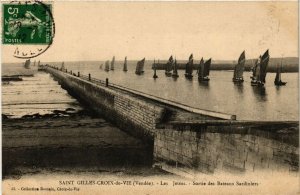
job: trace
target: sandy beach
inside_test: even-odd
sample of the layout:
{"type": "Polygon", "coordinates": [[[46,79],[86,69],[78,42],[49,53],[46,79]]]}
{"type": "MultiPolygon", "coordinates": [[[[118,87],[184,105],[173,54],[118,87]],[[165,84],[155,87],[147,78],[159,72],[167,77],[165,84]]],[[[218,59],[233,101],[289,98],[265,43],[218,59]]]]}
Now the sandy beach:
{"type": "Polygon", "coordinates": [[[87,172],[91,171],[96,172],[111,172],[120,171],[129,174],[145,175],[160,174],[163,172],[151,168],[152,162],[152,149],[141,141],[125,133],[119,129],[100,118],[93,118],[89,116],[78,115],[70,117],[23,119],[3,119],[2,128],[3,174],[4,178],[17,178],[25,174],[40,173],[49,170],[54,171],[71,172],[87,172]]]}

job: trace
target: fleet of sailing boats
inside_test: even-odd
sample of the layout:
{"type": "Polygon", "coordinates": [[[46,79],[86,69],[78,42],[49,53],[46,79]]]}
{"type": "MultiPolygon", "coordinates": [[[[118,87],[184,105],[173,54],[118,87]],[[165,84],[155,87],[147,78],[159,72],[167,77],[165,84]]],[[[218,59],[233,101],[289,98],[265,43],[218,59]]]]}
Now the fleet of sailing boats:
{"type": "MultiPolygon", "coordinates": [[[[266,79],[267,69],[270,57],[269,54],[269,49],[264,54],[257,59],[254,66],[252,67],[251,86],[264,86],[266,79]]],[[[233,76],[232,81],[235,83],[240,83],[244,82],[243,74],[245,67],[245,63],[246,59],[244,50],[240,55],[237,63],[234,68],[233,76]]],[[[201,82],[207,82],[210,80],[209,76],[210,68],[212,60],[211,58],[205,61],[202,57],[199,64],[197,69],[198,81],[201,82]]],[[[175,78],[179,77],[178,72],[178,66],[176,57],[174,61],[172,54],[167,63],[162,65],[165,67],[165,75],[175,78]]],[[[185,76],[188,80],[193,78],[193,54],[191,54],[185,66],[185,76]]],[[[286,85],[287,82],[283,82],[281,79],[282,65],[282,59],[281,64],[277,66],[276,76],[274,82],[275,86],[281,86],[286,85]]],[[[145,57],[143,59],[137,62],[135,73],[138,75],[144,74],[145,57]]],[[[114,70],[115,56],[113,56],[111,63],[108,59],[105,63],[105,71],[114,70]]],[[[154,73],[153,77],[154,79],[158,78],[157,73],[157,66],[159,63],[159,59],[157,64],[154,59],[153,67],[154,73]]],[[[128,71],[127,64],[127,55],[124,61],[123,71],[128,71]]],[[[30,68],[30,61],[29,59],[25,61],[24,67],[28,69],[30,68]]],[[[61,70],[65,70],[64,63],[62,61],[61,70]]],[[[102,69],[103,64],[101,64],[99,69],[102,69]]],[[[38,66],[40,65],[40,61],[38,61],[38,66]]]]}

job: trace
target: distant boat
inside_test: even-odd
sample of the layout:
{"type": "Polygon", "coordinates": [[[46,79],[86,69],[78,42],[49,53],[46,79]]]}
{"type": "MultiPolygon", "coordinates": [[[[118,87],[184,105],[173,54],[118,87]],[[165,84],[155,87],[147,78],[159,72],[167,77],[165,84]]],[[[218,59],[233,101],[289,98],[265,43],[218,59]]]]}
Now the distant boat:
{"type": "Polygon", "coordinates": [[[172,75],[173,78],[178,78],[179,77],[177,69],[178,69],[177,65],[177,61],[175,58],[175,61],[172,75]]]}
{"type": "Polygon", "coordinates": [[[173,64],[174,62],[172,55],[171,55],[167,63],[166,65],[165,63],[165,75],[169,77],[172,75],[173,64]]]}
{"type": "Polygon", "coordinates": [[[98,67],[101,69],[103,69],[103,64],[102,64],[98,67]]]}
{"type": "Polygon", "coordinates": [[[154,73],[153,77],[154,79],[158,78],[157,74],[156,73],[156,64],[154,59],[153,70],[154,68],[154,73]]]}
{"type": "Polygon", "coordinates": [[[113,56],[111,63],[111,70],[114,70],[115,56],[113,56]]]}
{"type": "Polygon", "coordinates": [[[108,59],[105,63],[105,71],[107,71],[108,73],[109,69],[109,63],[110,63],[108,59]]]}
{"type": "Polygon", "coordinates": [[[233,82],[238,83],[244,82],[243,76],[245,61],[245,51],[243,51],[238,60],[238,64],[235,66],[234,70],[233,79],[232,77],[233,82]]]}
{"type": "Polygon", "coordinates": [[[287,82],[282,82],[281,79],[282,65],[282,60],[281,62],[281,66],[280,69],[278,65],[277,67],[276,76],[274,82],[275,85],[278,86],[282,86],[286,85],[287,82]]]}
{"type": "Polygon", "coordinates": [[[211,58],[204,63],[203,57],[200,61],[198,72],[198,81],[202,82],[204,81],[208,81],[210,80],[208,76],[209,76],[210,69],[211,63],[211,58]]]}
{"type": "Polygon", "coordinates": [[[138,75],[140,75],[144,73],[144,68],[145,58],[143,58],[143,59],[137,62],[136,71],[134,72],[138,75]]]}
{"type": "Polygon", "coordinates": [[[191,54],[189,58],[189,60],[187,64],[186,63],[185,73],[185,77],[189,79],[192,79],[193,77],[192,72],[193,74],[193,54],[191,54]]]}
{"type": "Polygon", "coordinates": [[[267,71],[267,68],[269,60],[269,50],[268,50],[262,55],[264,56],[260,56],[258,60],[257,59],[256,64],[253,70],[253,76],[251,78],[251,85],[254,86],[264,86],[265,82],[266,75],[267,71]]]}
{"type": "Polygon", "coordinates": [[[124,72],[128,71],[127,66],[127,55],[125,58],[123,69],[123,71],[126,71],[124,72]]]}
{"type": "Polygon", "coordinates": [[[26,69],[30,69],[30,62],[31,64],[30,59],[29,59],[25,61],[24,66],[26,69]]]}
{"type": "Polygon", "coordinates": [[[64,62],[62,62],[61,69],[62,71],[65,70],[64,62]]]}

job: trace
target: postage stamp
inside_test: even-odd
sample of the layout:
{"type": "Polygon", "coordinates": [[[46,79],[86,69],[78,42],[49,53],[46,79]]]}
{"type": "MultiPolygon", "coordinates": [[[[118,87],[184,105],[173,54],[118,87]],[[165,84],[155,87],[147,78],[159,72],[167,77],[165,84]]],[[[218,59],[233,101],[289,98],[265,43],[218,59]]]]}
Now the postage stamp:
{"type": "Polygon", "coordinates": [[[15,57],[24,58],[35,57],[46,51],[52,43],[54,36],[55,30],[54,26],[54,22],[52,12],[52,6],[50,2],[30,1],[11,1],[13,2],[3,3],[2,8],[3,17],[2,24],[3,33],[2,40],[3,44],[13,45],[17,45],[20,47],[16,47],[14,54],[15,57]],[[34,48],[30,47],[30,51],[24,51],[24,49],[29,47],[22,47],[22,45],[36,45],[40,48],[34,48]]]}

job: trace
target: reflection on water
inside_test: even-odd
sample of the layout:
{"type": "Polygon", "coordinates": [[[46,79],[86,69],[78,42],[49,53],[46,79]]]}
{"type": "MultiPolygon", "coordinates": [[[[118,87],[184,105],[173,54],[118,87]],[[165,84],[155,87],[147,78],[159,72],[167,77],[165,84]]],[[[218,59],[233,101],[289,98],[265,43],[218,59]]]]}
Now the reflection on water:
{"type": "Polygon", "coordinates": [[[257,99],[259,101],[267,101],[267,95],[266,90],[264,86],[260,87],[252,87],[254,95],[257,99]]]}

